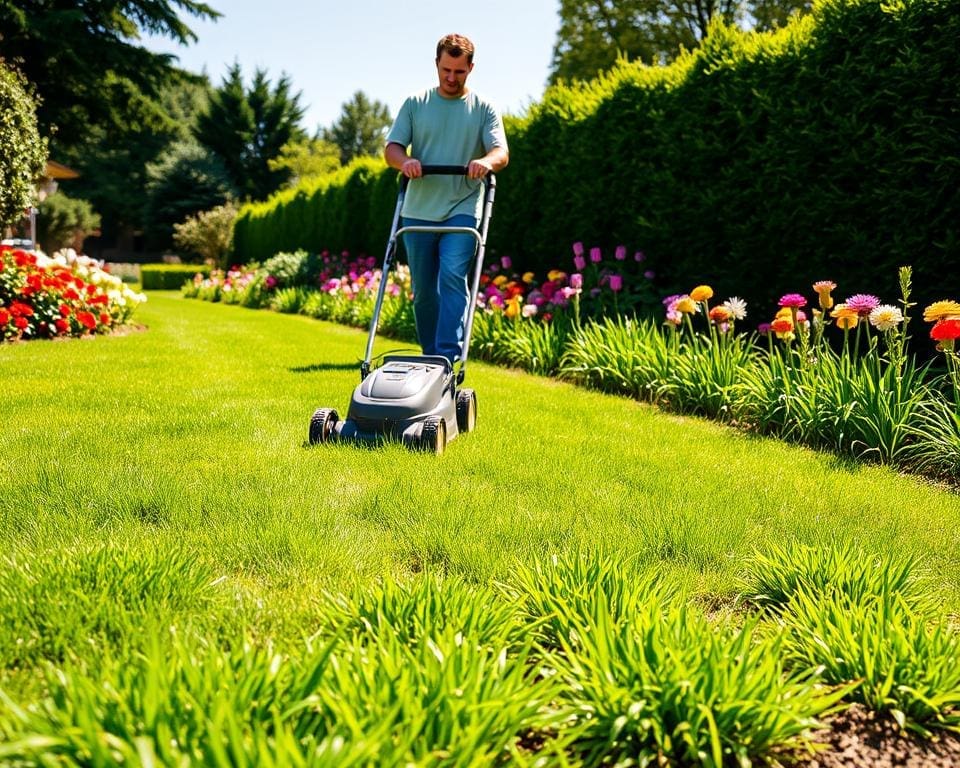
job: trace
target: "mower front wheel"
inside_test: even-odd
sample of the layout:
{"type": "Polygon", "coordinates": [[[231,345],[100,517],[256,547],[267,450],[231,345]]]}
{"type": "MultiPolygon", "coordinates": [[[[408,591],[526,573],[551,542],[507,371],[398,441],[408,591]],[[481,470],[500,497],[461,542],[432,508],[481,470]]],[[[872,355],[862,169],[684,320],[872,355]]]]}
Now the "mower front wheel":
{"type": "Polygon", "coordinates": [[[477,398],[474,390],[470,389],[462,389],[458,391],[456,399],[456,413],[458,430],[463,433],[468,433],[475,429],[477,414],[477,398]]]}
{"type": "Polygon", "coordinates": [[[309,441],[311,445],[317,445],[328,441],[333,433],[334,428],[339,419],[338,413],[335,409],[323,408],[316,410],[311,419],[309,431],[309,441]]]}
{"type": "Polygon", "coordinates": [[[417,447],[422,451],[439,455],[445,450],[447,439],[446,423],[440,416],[430,416],[424,421],[417,447]]]}

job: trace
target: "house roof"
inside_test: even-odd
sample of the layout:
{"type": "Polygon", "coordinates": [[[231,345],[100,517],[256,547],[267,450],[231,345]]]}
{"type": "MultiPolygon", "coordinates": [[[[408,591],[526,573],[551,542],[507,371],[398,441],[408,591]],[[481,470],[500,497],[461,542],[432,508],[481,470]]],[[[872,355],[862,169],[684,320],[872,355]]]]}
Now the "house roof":
{"type": "Polygon", "coordinates": [[[71,179],[78,178],[81,174],[69,167],[60,163],[48,159],[46,164],[45,177],[53,179],[71,179]]]}

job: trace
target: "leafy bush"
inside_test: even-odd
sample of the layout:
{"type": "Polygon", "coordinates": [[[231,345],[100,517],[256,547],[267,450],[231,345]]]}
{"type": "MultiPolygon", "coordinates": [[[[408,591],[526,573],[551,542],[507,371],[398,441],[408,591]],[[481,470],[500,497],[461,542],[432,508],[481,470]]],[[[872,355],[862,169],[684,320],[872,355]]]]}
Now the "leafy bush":
{"type": "Polygon", "coordinates": [[[188,282],[192,281],[196,274],[209,274],[210,270],[209,266],[203,265],[169,264],[146,264],[141,267],[141,284],[144,290],[179,290],[188,282]]]}
{"type": "Polygon", "coordinates": [[[0,58],[0,114],[3,118],[0,122],[0,229],[17,221],[22,217],[24,209],[34,202],[36,193],[35,183],[42,174],[47,155],[46,141],[40,137],[37,126],[36,108],[23,78],[8,68],[0,58]]]}
{"type": "Polygon", "coordinates": [[[70,247],[80,250],[84,239],[101,225],[101,217],[95,213],[90,203],[86,200],[70,198],[62,192],[57,192],[46,197],[39,207],[38,232],[38,241],[50,252],[70,247]]]}
{"type": "Polygon", "coordinates": [[[225,259],[232,249],[233,229],[238,209],[232,201],[189,217],[184,221],[174,225],[173,241],[177,246],[197,255],[206,263],[212,266],[224,266],[225,259]]]}

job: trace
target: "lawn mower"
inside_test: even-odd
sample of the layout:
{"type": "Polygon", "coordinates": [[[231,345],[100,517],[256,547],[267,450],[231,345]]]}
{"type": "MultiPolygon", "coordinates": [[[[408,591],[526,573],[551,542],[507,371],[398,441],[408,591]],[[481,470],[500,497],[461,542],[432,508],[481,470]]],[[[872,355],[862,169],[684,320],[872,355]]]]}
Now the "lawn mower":
{"type": "MultiPolygon", "coordinates": [[[[490,172],[485,178],[484,197],[481,217],[477,227],[411,226],[399,227],[401,209],[410,179],[402,177],[382,269],[382,273],[370,326],[364,359],[360,364],[360,383],[354,391],[345,419],[341,420],[335,408],[319,408],[311,416],[308,441],[313,445],[334,441],[378,443],[388,440],[399,440],[410,448],[438,454],[443,452],[447,443],[458,435],[474,429],[477,415],[477,397],[472,389],[462,387],[465,377],[470,338],[483,264],[486,239],[494,201],[496,182],[494,174],[490,172]],[[472,235],[477,243],[460,359],[454,365],[444,356],[405,354],[384,354],[381,366],[371,370],[372,354],[389,272],[396,256],[398,236],[406,232],[459,233],[472,235]]],[[[467,166],[423,165],[423,174],[467,175],[467,166]]]]}

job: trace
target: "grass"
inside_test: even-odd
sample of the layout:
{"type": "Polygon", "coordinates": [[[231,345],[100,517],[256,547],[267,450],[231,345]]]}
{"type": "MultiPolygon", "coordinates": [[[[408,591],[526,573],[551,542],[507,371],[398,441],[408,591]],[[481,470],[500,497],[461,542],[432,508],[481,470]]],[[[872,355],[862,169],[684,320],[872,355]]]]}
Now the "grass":
{"type": "MultiPolygon", "coordinates": [[[[530,574],[553,558],[612,557],[698,606],[732,605],[756,555],[788,542],[813,548],[836,544],[923,564],[943,613],[960,613],[960,496],[881,466],[842,463],[830,455],[750,436],[704,420],[666,415],[645,404],[510,370],[471,362],[467,378],[479,397],[478,431],[458,438],[439,459],[391,445],[374,450],[340,445],[306,447],[309,416],[320,405],[346,409],[366,337],[362,332],[305,318],[182,299],[172,293],[153,293],[136,318],[148,331],[88,340],[0,345],[0,545],[8,558],[0,567],[0,604],[15,618],[0,629],[0,690],[20,705],[54,695],[47,718],[13,706],[0,721],[0,748],[22,730],[40,739],[47,727],[52,753],[83,755],[97,712],[117,715],[117,732],[133,734],[104,763],[146,748],[131,723],[147,722],[135,690],[188,691],[221,725],[181,720],[186,744],[202,730],[224,733],[236,764],[266,764],[314,739],[311,765],[364,763],[381,736],[402,759],[425,765],[440,759],[423,744],[452,751],[448,764],[470,764],[478,734],[537,733],[524,748],[496,741],[494,752],[521,764],[535,744],[562,729],[568,756],[597,753],[597,730],[577,730],[578,712],[615,702],[637,693],[640,677],[616,692],[602,689],[605,671],[638,659],[646,643],[693,636],[677,627],[702,625],[678,608],[666,611],[669,625],[618,623],[607,651],[591,638],[585,659],[558,659],[554,680],[586,672],[583,693],[545,713],[548,678],[530,674],[566,637],[537,650],[524,626],[550,617],[518,616],[496,602],[538,583],[530,574]],[[350,686],[378,696],[397,682],[364,670],[370,656],[383,668],[403,647],[410,653],[410,687],[445,697],[457,692],[458,669],[482,674],[463,707],[438,720],[428,704],[386,698],[361,718],[364,701],[350,686]],[[419,742],[399,743],[389,725],[402,703],[421,728],[419,742]],[[320,707],[296,675],[320,675],[331,687],[320,707]],[[196,680],[193,666],[208,655],[229,679],[196,680]],[[259,700],[247,688],[263,675],[275,703],[249,714],[259,700]],[[291,659],[293,680],[269,678],[273,653],[291,659]],[[12,610],[19,594],[31,594],[34,611],[12,610]],[[104,570],[118,573],[113,593],[104,591],[104,570]],[[476,603],[490,604],[498,622],[486,621],[476,603]],[[439,598],[423,574],[445,585],[439,598]],[[303,707],[327,724],[314,728],[303,707]]],[[[736,756],[796,734],[825,704],[791,714],[759,737],[723,731],[724,712],[702,708],[744,670],[703,681],[710,696],[669,705],[700,720],[697,741],[637,731],[617,750],[681,748],[706,764],[736,756]]],[[[753,642],[752,619],[684,662],[724,656],[753,642]]],[[[790,677],[783,695],[813,701],[802,679],[790,677]]],[[[570,621],[609,623],[608,612],[590,616],[586,605],[570,621]]],[[[750,679],[755,686],[781,675],[767,666],[750,679]]],[[[210,765],[221,761],[209,743],[196,743],[210,765]]],[[[517,604],[556,606],[562,603],[531,597],[517,604]]],[[[166,743],[166,730],[157,725],[155,744],[166,743]]],[[[378,351],[398,345],[381,339],[378,351]]]]}

